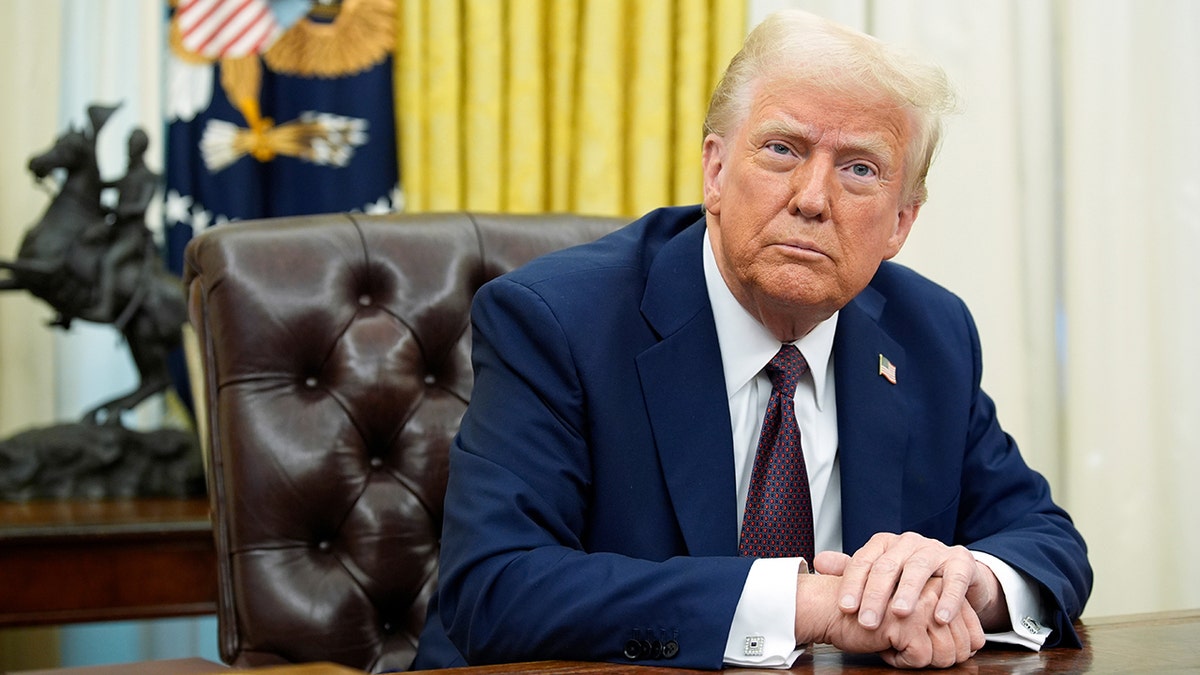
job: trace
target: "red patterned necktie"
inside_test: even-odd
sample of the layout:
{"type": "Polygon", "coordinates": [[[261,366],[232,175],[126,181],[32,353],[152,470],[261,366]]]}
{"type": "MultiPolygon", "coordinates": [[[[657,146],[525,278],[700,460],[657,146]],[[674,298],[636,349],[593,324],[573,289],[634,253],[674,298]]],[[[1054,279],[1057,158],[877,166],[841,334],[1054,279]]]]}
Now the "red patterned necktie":
{"type": "Polygon", "coordinates": [[[795,346],[786,343],[765,367],[772,384],[772,391],[763,423],[749,486],[739,547],[740,555],[759,558],[774,557],[802,557],[811,564],[814,552],[813,518],[807,473],[794,409],[793,398],[798,380],[809,369],[806,361],[795,346]]]}

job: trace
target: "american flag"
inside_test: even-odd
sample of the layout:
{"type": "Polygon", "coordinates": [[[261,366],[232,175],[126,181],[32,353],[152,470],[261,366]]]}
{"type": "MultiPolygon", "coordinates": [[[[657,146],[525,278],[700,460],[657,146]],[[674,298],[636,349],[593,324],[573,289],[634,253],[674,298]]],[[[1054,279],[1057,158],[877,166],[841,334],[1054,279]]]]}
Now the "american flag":
{"type": "Polygon", "coordinates": [[[889,361],[884,355],[879,354],[879,375],[883,376],[886,379],[893,385],[897,383],[897,375],[896,366],[889,361]]]}
{"type": "Polygon", "coordinates": [[[176,13],[183,46],[188,50],[210,58],[238,57],[260,53],[269,47],[283,31],[283,27],[278,23],[266,0],[180,0],[176,13]]]}

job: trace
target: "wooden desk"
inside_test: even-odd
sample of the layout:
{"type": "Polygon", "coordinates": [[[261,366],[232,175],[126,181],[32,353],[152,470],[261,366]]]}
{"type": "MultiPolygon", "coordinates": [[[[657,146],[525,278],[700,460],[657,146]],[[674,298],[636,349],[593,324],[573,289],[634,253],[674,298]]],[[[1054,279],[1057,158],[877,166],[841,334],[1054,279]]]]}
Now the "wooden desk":
{"type": "MultiPolygon", "coordinates": [[[[1006,649],[987,647],[970,660],[953,668],[935,672],[956,673],[1079,673],[1083,672],[1126,673],[1200,672],[1200,609],[1187,611],[1134,615],[1087,621],[1080,628],[1086,646],[1082,650],[1056,649],[1034,652],[1016,648],[1006,649]]],[[[709,672],[601,664],[549,662],[541,664],[519,664],[440,671],[457,675],[506,675],[518,673],[534,673],[538,675],[668,675],[697,674],[709,672]]],[[[847,655],[827,646],[820,646],[810,655],[802,656],[789,673],[870,673],[895,675],[902,672],[891,668],[878,658],[870,655],[847,655]]],[[[749,669],[727,669],[724,674],[759,675],[769,671],[749,669]]]]}
{"type": "MultiPolygon", "coordinates": [[[[987,647],[969,661],[950,669],[935,671],[950,673],[1079,673],[1083,672],[1128,673],[1200,672],[1200,609],[1187,611],[1134,615],[1087,621],[1080,628],[1086,646],[1082,649],[1051,649],[1036,653],[1018,648],[1006,649],[987,647]]],[[[590,663],[546,662],[534,664],[515,664],[439,671],[455,675],[509,675],[520,673],[543,675],[675,675],[708,673],[712,672],[590,663]]],[[[870,673],[895,675],[906,671],[893,670],[877,657],[868,655],[847,655],[827,646],[819,646],[813,654],[802,656],[789,673],[870,673]]],[[[776,671],[746,669],[727,669],[724,674],[759,675],[776,671]]]]}
{"type": "Polygon", "coordinates": [[[40,501],[24,503],[0,502],[0,621],[0,627],[193,615],[215,613],[217,592],[215,553],[207,499],[163,499],[40,501]]]}
{"type": "MultiPolygon", "coordinates": [[[[1200,614],[1199,610],[1134,615],[1087,621],[1080,627],[1086,645],[1082,650],[1058,649],[1035,652],[1019,649],[986,648],[969,661],[953,668],[935,672],[985,674],[1014,673],[1129,673],[1200,672],[1200,614]]],[[[124,670],[113,670],[113,666],[28,672],[24,675],[128,675],[140,673],[160,675],[226,675],[245,671],[254,675],[356,675],[357,671],[333,664],[307,664],[240,671],[207,662],[190,659],[177,662],[151,662],[126,666],[124,670]]],[[[451,669],[436,672],[451,675],[699,675],[713,672],[628,665],[555,661],[451,669]]],[[[802,656],[789,673],[827,673],[898,674],[906,671],[893,670],[874,656],[848,655],[822,645],[813,654],[802,656]]],[[[748,669],[728,669],[725,675],[780,672],[748,669]]]]}
{"type": "MultiPolygon", "coordinates": [[[[987,647],[970,660],[953,668],[935,671],[941,673],[1079,673],[1083,672],[1122,673],[1200,672],[1200,609],[1186,611],[1133,615],[1086,621],[1080,626],[1085,645],[1083,649],[1051,649],[1036,653],[1027,650],[987,647]]],[[[517,664],[438,671],[455,675],[509,675],[519,673],[542,675],[674,675],[710,673],[712,671],[697,671],[590,663],[547,662],[535,664],[517,664]]],[[[895,675],[906,671],[892,669],[877,657],[866,655],[848,655],[822,644],[812,654],[802,656],[789,673],[870,673],[895,675]]],[[[725,675],[779,672],[749,669],[727,669],[725,675]]]]}

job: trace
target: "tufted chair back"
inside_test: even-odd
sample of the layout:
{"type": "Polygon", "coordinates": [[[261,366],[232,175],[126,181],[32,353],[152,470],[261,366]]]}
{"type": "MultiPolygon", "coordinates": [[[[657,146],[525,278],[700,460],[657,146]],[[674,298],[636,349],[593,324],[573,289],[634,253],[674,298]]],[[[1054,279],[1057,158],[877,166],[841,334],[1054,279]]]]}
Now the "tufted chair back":
{"type": "Polygon", "coordinates": [[[435,587],[448,449],[471,394],[469,305],[478,286],[538,255],[597,238],[626,221],[575,216],[505,216],[459,213],[431,215],[321,215],[237,223],[214,228],[193,239],[186,251],[185,282],[189,289],[189,310],[203,366],[203,420],[209,448],[208,475],[219,569],[218,625],[221,657],[232,665],[249,666],[328,660],[368,671],[403,670],[411,664],[431,593],[435,587]]]}

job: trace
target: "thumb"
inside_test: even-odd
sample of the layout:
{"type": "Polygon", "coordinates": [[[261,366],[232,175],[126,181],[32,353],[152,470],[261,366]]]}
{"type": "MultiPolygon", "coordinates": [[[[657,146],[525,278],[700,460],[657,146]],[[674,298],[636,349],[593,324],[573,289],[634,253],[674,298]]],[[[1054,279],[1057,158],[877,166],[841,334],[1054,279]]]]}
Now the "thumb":
{"type": "Polygon", "coordinates": [[[844,553],[836,551],[823,551],[814,556],[814,570],[820,574],[841,576],[852,557],[844,553]]]}

